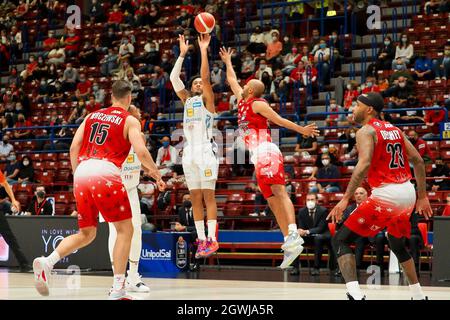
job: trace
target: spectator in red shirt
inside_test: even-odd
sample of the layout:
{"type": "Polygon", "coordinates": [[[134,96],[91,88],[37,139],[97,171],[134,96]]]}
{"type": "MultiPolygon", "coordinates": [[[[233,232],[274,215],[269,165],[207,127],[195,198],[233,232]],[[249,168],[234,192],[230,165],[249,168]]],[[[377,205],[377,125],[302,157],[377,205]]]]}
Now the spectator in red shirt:
{"type": "Polygon", "coordinates": [[[356,81],[352,80],[347,85],[347,90],[345,91],[344,98],[344,108],[347,110],[352,106],[353,100],[359,96],[359,93],[357,89],[358,87],[358,85],[356,81]]]}
{"type": "Polygon", "coordinates": [[[90,96],[89,94],[89,101],[86,105],[86,109],[88,113],[91,113],[97,111],[101,109],[101,104],[95,101],[95,95],[91,94],[90,96]]]}
{"type": "Polygon", "coordinates": [[[107,25],[108,29],[110,27],[114,28],[115,31],[118,31],[120,26],[120,24],[122,24],[124,20],[124,16],[123,12],[121,12],[118,5],[116,3],[113,7],[113,10],[109,13],[108,17],[108,21],[107,25]]]}
{"type": "MultiPolygon", "coordinates": [[[[23,114],[19,114],[18,117],[16,124],[15,123],[14,128],[29,127],[33,126],[32,125],[30,121],[25,119],[25,117],[23,114]]],[[[31,130],[15,130],[14,133],[14,137],[17,139],[22,139],[31,138],[32,136],[31,130]]]]}
{"type": "Polygon", "coordinates": [[[379,87],[376,83],[376,79],[373,77],[367,77],[365,85],[363,90],[362,91],[363,95],[364,94],[371,92],[380,92],[380,88],[379,87]]]}
{"type": "Polygon", "coordinates": [[[293,81],[300,81],[301,86],[307,86],[307,85],[310,80],[312,84],[316,83],[317,79],[317,69],[311,65],[306,67],[304,61],[299,61],[298,64],[297,68],[296,68],[291,72],[290,77],[293,81]],[[308,68],[310,68],[311,72],[311,78],[308,82],[308,77],[307,79],[308,73],[308,68]]]}
{"type": "Polygon", "coordinates": [[[430,164],[432,161],[432,156],[429,148],[427,144],[423,139],[419,138],[418,134],[414,130],[410,130],[408,133],[408,138],[410,141],[415,147],[426,164],[430,164]]]}
{"type": "Polygon", "coordinates": [[[302,51],[298,57],[294,61],[295,65],[296,64],[301,60],[305,62],[308,61],[313,62],[314,60],[314,55],[312,55],[309,51],[309,47],[306,45],[302,47],[302,51]]]}
{"type": "Polygon", "coordinates": [[[43,45],[45,52],[43,55],[46,59],[49,53],[49,52],[57,47],[57,40],[55,37],[55,32],[52,30],[51,29],[48,33],[48,38],[44,40],[43,45]]]}
{"type": "Polygon", "coordinates": [[[33,73],[37,70],[38,64],[34,55],[31,55],[29,58],[29,64],[27,64],[26,69],[22,71],[20,75],[23,80],[30,80],[34,79],[34,77],[33,73]]]}
{"type": "MultiPolygon", "coordinates": [[[[425,111],[425,115],[424,120],[427,126],[431,128],[431,132],[424,135],[423,138],[426,139],[439,139],[440,137],[440,123],[444,121],[445,120],[446,112],[443,110],[432,110],[428,111],[425,111]]],[[[438,103],[433,104],[435,105],[430,105],[430,107],[439,107],[438,103]]]]}
{"type": "Polygon", "coordinates": [[[73,57],[78,56],[80,43],[80,37],[74,32],[76,31],[72,29],[68,31],[68,35],[65,39],[64,41],[65,47],[65,52],[67,57],[73,57]]]}
{"type": "Polygon", "coordinates": [[[77,84],[77,88],[75,94],[74,101],[78,101],[81,99],[86,101],[91,94],[92,92],[92,83],[88,80],[86,79],[86,75],[84,74],[80,74],[80,79],[79,77],[80,82],[77,84]]]}
{"type": "Polygon", "coordinates": [[[28,5],[23,0],[19,0],[19,3],[17,7],[16,6],[15,14],[15,18],[22,18],[28,11],[28,5]]]}

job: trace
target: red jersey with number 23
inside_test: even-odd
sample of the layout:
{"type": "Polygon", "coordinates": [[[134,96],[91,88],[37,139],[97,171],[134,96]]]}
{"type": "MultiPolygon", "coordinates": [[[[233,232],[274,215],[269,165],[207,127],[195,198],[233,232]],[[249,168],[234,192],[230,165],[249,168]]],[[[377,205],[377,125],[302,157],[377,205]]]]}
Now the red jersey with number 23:
{"type": "Polygon", "coordinates": [[[130,142],[124,138],[124,129],[126,118],[131,114],[119,107],[109,107],[90,114],[85,122],[85,126],[82,146],[78,158],[79,162],[89,159],[98,159],[111,162],[120,168],[127,157],[131,146],[130,142]]]}
{"type": "Polygon", "coordinates": [[[370,168],[368,174],[368,181],[371,188],[376,188],[386,184],[400,184],[410,180],[412,177],[409,163],[407,157],[404,139],[402,131],[390,123],[376,119],[371,119],[368,124],[375,129],[377,138],[370,168]]]}

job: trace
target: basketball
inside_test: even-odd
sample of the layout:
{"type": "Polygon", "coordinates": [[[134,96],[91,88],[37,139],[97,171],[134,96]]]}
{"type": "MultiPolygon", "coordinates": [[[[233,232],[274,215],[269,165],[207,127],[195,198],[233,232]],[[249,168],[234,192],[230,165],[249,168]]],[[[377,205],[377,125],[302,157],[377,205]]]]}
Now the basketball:
{"type": "Polygon", "coordinates": [[[205,12],[204,12],[197,15],[194,21],[194,24],[195,28],[199,33],[204,34],[208,34],[212,32],[215,26],[215,19],[213,15],[209,13],[205,12]]]}

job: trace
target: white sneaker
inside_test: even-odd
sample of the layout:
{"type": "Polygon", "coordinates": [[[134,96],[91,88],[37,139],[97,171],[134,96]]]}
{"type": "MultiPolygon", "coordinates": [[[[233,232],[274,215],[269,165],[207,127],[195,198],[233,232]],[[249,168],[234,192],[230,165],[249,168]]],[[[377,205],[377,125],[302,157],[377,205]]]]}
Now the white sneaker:
{"type": "Polygon", "coordinates": [[[286,240],[282,246],[281,249],[284,251],[288,250],[292,250],[300,246],[304,243],[304,241],[297,231],[291,231],[288,236],[286,240]]]}
{"type": "Polygon", "coordinates": [[[303,246],[300,245],[292,250],[285,250],[284,253],[284,257],[283,261],[280,266],[281,269],[285,269],[289,267],[301,253],[303,250],[303,246]]]}
{"type": "Polygon", "coordinates": [[[128,275],[126,279],[126,291],[133,292],[143,293],[147,293],[150,292],[150,288],[146,286],[142,280],[141,281],[141,277],[138,273],[134,274],[130,274],[128,270],[128,275]]]}
{"type": "Polygon", "coordinates": [[[120,290],[110,290],[108,298],[108,300],[141,300],[141,299],[127,294],[126,290],[124,288],[120,290]]]}
{"type": "Polygon", "coordinates": [[[46,259],[47,258],[41,257],[39,258],[34,259],[33,264],[33,270],[35,278],[35,287],[38,292],[42,295],[44,296],[48,296],[49,294],[49,278],[51,274],[51,269],[48,265],[46,259]]]}

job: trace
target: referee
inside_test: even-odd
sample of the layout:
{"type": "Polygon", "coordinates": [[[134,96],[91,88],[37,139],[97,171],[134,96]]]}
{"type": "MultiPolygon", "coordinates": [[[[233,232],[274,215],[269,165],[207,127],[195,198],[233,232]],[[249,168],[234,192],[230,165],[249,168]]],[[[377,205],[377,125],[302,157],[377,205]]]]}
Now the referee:
{"type": "MultiPolygon", "coordinates": [[[[31,268],[26,258],[20,248],[17,240],[11,230],[7,221],[5,217],[5,213],[2,209],[0,212],[0,234],[5,240],[8,245],[11,249],[18,260],[21,272],[27,272],[31,270],[31,268]]],[[[16,200],[13,192],[3,173],[0,170],[0,184],[4,189],[8,195],[11,200],[12,204],[16,211],[20,211],[20,203],[16,200]]]]}

